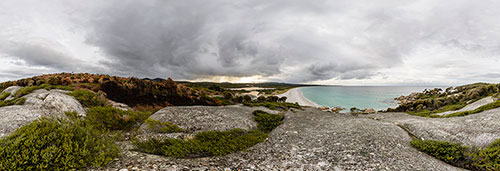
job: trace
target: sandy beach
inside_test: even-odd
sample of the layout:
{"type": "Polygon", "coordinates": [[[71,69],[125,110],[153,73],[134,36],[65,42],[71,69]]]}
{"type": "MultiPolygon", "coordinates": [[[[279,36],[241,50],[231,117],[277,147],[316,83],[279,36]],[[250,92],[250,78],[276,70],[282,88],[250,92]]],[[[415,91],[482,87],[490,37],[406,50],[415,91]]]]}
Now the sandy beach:
{"type": "Polygon", "coordinates": [[[277,96],[281,97],[286,96],[287,98],[286,102],[293,103],[297,103],[302,106],[321,107],[323,107],[322,106],[311,101],[305,97],[303,95],[300,89],[301,88],[294,88],[292,89],[291,89],[285,93],[277,96]]]}

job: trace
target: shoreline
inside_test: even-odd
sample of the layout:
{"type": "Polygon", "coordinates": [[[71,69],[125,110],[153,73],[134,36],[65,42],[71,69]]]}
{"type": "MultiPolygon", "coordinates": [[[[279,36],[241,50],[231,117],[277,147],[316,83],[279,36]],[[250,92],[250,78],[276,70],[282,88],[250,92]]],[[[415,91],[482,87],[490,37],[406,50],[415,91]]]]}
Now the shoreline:
{"type": "Polygon", "coordinates": [[[278,95],[278,97],[281,97],[286,96],[287,98],[286,102],[293,103],[297,103],[302,106],[306,106],[315,107],[320,108],[318,107],[323,107],[323,106],[311,101],[304,96],[303,95],[301,89],[300,91],[300,87],[296,88],[293,88],[282,94],[278,95]]]}

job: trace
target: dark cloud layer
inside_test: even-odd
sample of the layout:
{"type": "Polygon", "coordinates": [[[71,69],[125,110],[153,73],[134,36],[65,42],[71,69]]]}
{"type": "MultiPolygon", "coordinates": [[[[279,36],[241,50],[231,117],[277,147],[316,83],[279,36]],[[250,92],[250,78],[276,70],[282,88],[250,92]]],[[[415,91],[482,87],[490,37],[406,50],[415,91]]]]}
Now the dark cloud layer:
{"type": "MultiPolygon", "coordinates": [[[[500,2],[495,0],[474,1],[458,0],[452,2],[444,0],[419,0],[415,1],[385,0],[366,1],[356,0],[322,0],[318,1],[286,0],[265,1],[261,0],[244,1],[222,0],[205,1],[201,0],[116,0],[106,1],[90,0],[85,3],[53,0],[43,3],[33,0],[7,1],[0,2],[1,9],[11,9],[0,13],[0,24],[8,26],[0,29],[0,56],[22,62],[17,64],[7,62],[0,65],[11,68],[32,66],[33,71],[59,71],[98,72],[128,76],[151,77],[173,77],[177,79],[197,79],[221,76],[238,77],[258,76],[273,81],[300,82],[322,82],[331,83],[348,80],[369,80],[373,82],[468,82],[480,77],[492,81],[498,74],[490,70],[499,63],[500,41],[499,13],[500,2]],[[466,66],[463,61],[470,61],[466,66]]],[[[5,68],[0,75],[8,75],[5,68]]]]}
{"type": "MultiPolygon", "coordinates": [[[[210,76],[231,76],[240,77],[258,75],[267,76],[280,75],[286,72],[282,66],[290,67],[303,74],[285,77],[282,80],[303,82],[330,79],[336,77],[342,79],[365,79],[374,73],[369,70],[387,66],[382,62],[390,60],[393,66],[401,61],[398,48],[385,45],[385,37],[369,39],[366,45],[371,47],[354,47],[347,42],[338,42],[328,39],[338,37],[333,33],[320,33],[321,25],[335,33],[335,27],[343,27],[329,22],[330,17],[335,17],[335,11],[330,11],[321,3],[311,3],[284,1],[263,1],[242,3],[231,1],[212,1],[208,4],[204,1],[161,1],[150,0],[138,2],[133,0],[119,3],[112,3],[99,10],[92,24],[94,30],[90,37],[89,42],[101,48],[114,61],[106,64],[122,73],[137,72],[145,75],[168,76],[189,79],[210,76]],[[356,50],[370,50],[372,54],[365,54],[357,52],[347,52],[356,50]],[[374,62],[365,58],[370,58],[381,61],[374,62]]],[[[341,37],[358,35],[349,35],[337,35],[341,37]]],[[[376,16],[374,20],[382,19],[376,16]]]]}

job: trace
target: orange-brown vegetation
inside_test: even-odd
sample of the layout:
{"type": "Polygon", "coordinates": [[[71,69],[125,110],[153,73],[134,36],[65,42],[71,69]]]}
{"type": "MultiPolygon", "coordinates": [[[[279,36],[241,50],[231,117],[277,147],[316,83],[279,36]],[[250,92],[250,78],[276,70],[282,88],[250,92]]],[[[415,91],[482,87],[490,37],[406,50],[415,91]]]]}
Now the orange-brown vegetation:
{"type": "Polygon", "coordinates": [[[132,77],[129,78],[99,74],[77,73],[78,74],[68,73],[61,73],[57,74],[47,74],[19,80],[6,82],[0,84],[0,91],[10,86],[38,86],[43,84],[69,86],[78,89],[85,89],[104,94],[109,99],[118,102],[124,103],[136,109],[145,110],[157,110],[167,106],[209,105],[218,105],[213,99],[209,98],[202,92],[197,91],[183,85],[176,84],[171,78],[164,81],[156,81],[144,80],[132,77]]]}

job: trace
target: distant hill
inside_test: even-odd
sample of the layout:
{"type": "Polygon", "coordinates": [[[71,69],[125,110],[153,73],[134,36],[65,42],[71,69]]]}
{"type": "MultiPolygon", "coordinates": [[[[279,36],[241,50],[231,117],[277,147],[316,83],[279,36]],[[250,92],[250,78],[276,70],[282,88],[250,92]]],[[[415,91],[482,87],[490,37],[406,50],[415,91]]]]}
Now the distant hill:
{"type": "Polygon", "coordinates": [[[211,82],[197,82],[179,81],[178,84],[183,84],[190,87],[199,88],[208,88],[214,86],[218,86],[224,88],[236,88],[253,87],[274,88],[292,88],[306,86],[315,86],[317,85],[299,84],[283,83],[273,82],[253,83],[231,83],[225,82],[221,83],[211,82]]]}

